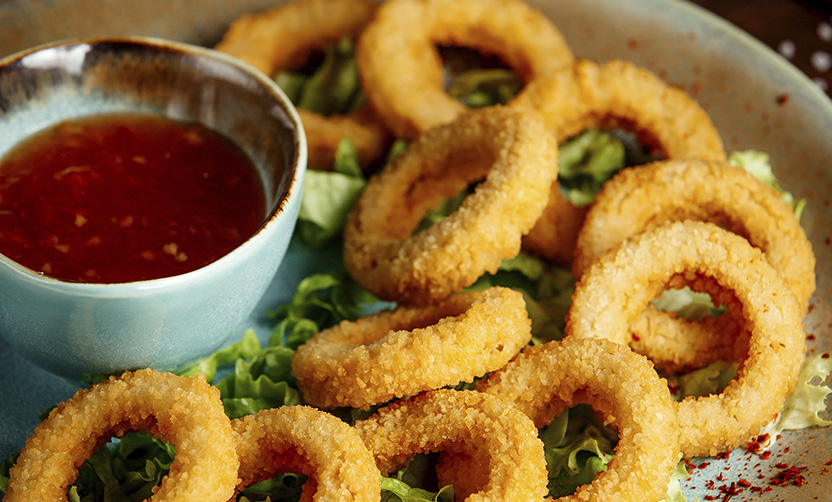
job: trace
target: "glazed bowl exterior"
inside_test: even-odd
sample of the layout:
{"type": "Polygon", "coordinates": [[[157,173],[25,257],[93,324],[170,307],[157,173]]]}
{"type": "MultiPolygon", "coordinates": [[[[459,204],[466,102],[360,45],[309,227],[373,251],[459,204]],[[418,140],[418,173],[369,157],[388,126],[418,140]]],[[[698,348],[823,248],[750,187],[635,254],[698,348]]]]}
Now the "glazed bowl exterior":
{"type": "Polygon", "coordinates": [[[171,370],[218,349],[237,332],[272,282],[289,245],[297,218],[307,157],[304,133],[295,109],[275,83],[247,65],[213,50],[151,38],[131,37],[69,40],[21,51],[0,61],[0,157],[23,138],[60,121],[101,113],[144,112],[201,124],[228,136],[252,158],[265,189],[267,213],[259,230],[240,246],[213,263],[191,272],[166,278],[115,284],[77,283],[44,276],[0,255],[0,337],[24,357],[51,372],[77,381],[90,374],[119,372],[126,369],[145,367],[171,370]]]}

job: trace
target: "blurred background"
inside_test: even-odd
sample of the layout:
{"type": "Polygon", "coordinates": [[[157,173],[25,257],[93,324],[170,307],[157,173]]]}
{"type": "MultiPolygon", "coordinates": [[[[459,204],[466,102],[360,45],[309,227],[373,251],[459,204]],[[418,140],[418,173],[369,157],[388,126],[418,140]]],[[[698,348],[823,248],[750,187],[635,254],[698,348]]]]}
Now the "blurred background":
{"type": "Polygon", "coordinates": [[[691,0],[695,3],[719,15],[756,37],[782,55],[805,73],[830,96],[832,96],[832,2],[820,0],[813,1],[805,0],[691,0]]]}

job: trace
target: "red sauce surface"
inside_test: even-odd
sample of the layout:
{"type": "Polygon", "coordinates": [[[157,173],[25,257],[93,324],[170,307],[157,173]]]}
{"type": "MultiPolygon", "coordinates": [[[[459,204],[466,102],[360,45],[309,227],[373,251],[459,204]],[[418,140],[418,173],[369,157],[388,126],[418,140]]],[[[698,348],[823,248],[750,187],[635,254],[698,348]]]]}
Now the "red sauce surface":
{"type": "Polygon", "coordinates": [[[223,256],[255,233],[265,219],[265,200],[263,186],[252,162],[238,146],[225,137],[202,126],[151,115],[121,114],[105,115],[64,122],[39,133],[16,146],[0,160],[0,253],[35,271],[64,280],[101,283],[118,283],[172,276],[195,270],[223,256]]]}

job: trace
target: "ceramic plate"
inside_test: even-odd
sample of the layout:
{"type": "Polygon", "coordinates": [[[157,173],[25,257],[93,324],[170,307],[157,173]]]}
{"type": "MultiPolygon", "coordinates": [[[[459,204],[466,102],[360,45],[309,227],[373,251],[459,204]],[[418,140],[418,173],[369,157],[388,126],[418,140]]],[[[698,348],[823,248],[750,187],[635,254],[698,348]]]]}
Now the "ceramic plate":
{"type": "MultiPolygon", "coordinates": [[[[818,259],[818,287],[806,325],[810,353],[830,351],[832,314],[830,306],[832,217],[830,210],[832,143],[826,139],[832,128],[832,103],[812,82],[782,58],[740,30],[693,5],[673,0],[530,0],[554,20],[565,35],[576,56],[601,61],[613,58],[632,60],[691,93],[711,115],[729,150],[756,149],[768,152],[778,178],[787,190],[810,202],[804,220],[818,259]]],[[[229,21],[241,13],[262,9],[274,2],[267,0],[39,0],[0,0],[0,57],[41,42],[76,36],[141,34],[211,45],[219,39],[229,21]]],[[[728,500],[721,486],[742,488],[741,479],[750,484],[731,500],[828,500],[832,481],[827,462],[832,461],[832,428],[787,432],[766,461],[741,450],[695,471],[683,487],[689,500],[703,499],[728,500]],[[807,480],[803,486],[778,487],[766,492],[769,478],[778,470],[778,462],[802,467],[807,480]]],[[[76,387],[20,359],[0,341],[0,458],[17,451],[38,421],[37,414],[45,408],[69,397],[76,387]]],[[[297,280],[306,274],[331,264],[332,256],[312,254],[294,245],[282,267],[283,282],[274,283],[249,323],[265,340],[270,327],[264,313],[287,299],[297,280]]]]}

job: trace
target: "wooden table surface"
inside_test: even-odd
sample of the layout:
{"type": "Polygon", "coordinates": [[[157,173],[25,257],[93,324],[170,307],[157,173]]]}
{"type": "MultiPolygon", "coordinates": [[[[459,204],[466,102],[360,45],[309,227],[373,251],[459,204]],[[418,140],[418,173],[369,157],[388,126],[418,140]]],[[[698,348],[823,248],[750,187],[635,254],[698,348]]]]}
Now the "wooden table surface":
{"type": "Polygon", "coordinates": [[[828,95],[832,96],[832,0],[692,0],[696,3],[726,19],[760,40],[778,52],[815,81],[828,95]]]}

